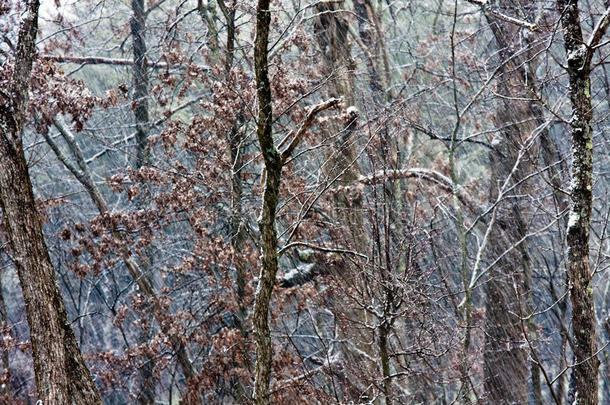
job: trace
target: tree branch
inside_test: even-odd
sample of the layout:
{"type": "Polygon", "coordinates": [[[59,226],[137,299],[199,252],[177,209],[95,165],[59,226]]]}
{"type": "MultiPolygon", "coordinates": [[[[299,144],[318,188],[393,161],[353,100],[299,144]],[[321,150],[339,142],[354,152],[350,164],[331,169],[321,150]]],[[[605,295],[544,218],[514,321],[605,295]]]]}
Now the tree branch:
{"type": "MultiPolygon", "coordinates": [[[[41,55],[40,59],[48,61],[52,61],[62,63],[72,63],[90,65],[95,65],[100,64],[104,65],[127,66],[134,66],[134,59],[107,58],[105,57],[85,57],[73,56],[51,55],[41,55]]],[[[146,64],[149,67],[159,69],[166,69],[173,68],[180,69],[184,68],[184,65],[175,65],[162,62],[148,61],[147,59],[146,64]]],[[[199,66],[205,70],[209,70],[208,66],[199,66]]]]}
{"type": "Polygon", "coordinates": [[[594,50],[604,36],[610,22],[610,0],[606,0],[606,4],[607,8],[593,30],[586,44],[589,54],[589,61],[592,56],[594,50]]]}
{"type": "MultiPolygon", "coordinates": [[[[395,180],[405,178],[419,178],[435,184],[449,193],[453,193],[453,185],[450,178],[439,172],[430,169],[422,168],[410,168],[406,169],[386,170],[378,171],[374,173],[360,176],[358,180],[361,184],[371,185],[390,180],[395,180]]],[[[473,199],[462,187],[458,187],[457,191],[458,197],[468,208],[477,215],[481,214],[480,204],[473,199]]]]}
{"type": "MultiPolygon", "coordinates": [[[[281,154],[281,158],[283,165],[287,161],[301,141],[305,133],[311,126],[317,114],[325,110],[338,105],[343,99],[332,98],[314,106],[310,109],[306,118],[297,130],[296,134],[291,142],[285,150],[281,154]]],[[[279,147],[282,147],[292,135],[293,131],[292,130],[280,144],[279,147]]]]}
{"type": "Polygon", "coordinates": [[[501,12],[490,7],[487,0],[466,0],[467,2],[481,7],[484,12],[509,23],[517,25],[521,27],[527,28],[532,31],[535,31],[537,28],[537,24],[533,23],[513,17],[507,15],[502,13],[501,12]]]}

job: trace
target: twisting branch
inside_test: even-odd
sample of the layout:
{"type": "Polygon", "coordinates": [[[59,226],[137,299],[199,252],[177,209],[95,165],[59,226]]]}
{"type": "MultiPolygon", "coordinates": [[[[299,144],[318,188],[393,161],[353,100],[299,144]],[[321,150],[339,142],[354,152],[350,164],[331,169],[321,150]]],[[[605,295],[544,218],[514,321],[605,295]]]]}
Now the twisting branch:
{"type": "MultiPolygon", "coordinates": [[[[453,186],[450,178],[437,171],[424,168],[409,168],[407,169],[401,169],[380,171],[370,174],[360,176],[358,180],[361,184],[370,185],[385,181],[407,178],[419,178],[432,183],[438,186],[449,193],[453,193],[453,186]]],[[[456,191],[458,199],[474,213],[480,216],[483,212],[479,202],[474,200],[463,187],[458,186],[456,191]]]]}
{"type": "Polygon", "coordinates": [[[347,254],[359,257],[365,259],[369,260],[369,257],[356,251],[347,249],[340,248],[336,248],[321,246],[305,242],[292,242],[281,248],[278,252],[278,256],[280,256],[289,249],[297,247],[305,247],[322,252],[327,253],[334,253],[347,254]]]}
{"type": "MultiPolygon", "coordinates": [[[[343,100],[338,98],[332,98],[310,108],[306,118],[297,130],[292,140],[286,149],[281,154],[282,163],[285,164],[301,141],[305,133],[312,125],[316,116],[321,112],[337,105],[343,100]]],[[[290,131],[290,132],[279,145],[280,148],[290,139],[294,131],[290,131]]]]}
{"type": "MultiPolygon", "coordinates": [[[[131,59],[110,58],[102,57],[85,57],[73,56],[51,55],[46,54],[40,56],[40,59],[47,61],[52,61],[62,63],[93,64],[91,65],[100,64],[126,66],[133,66],[135,62],[131,59]]],[[[161,62],[156,63],[149,60],[147,64],[149,67],[164,68],[169,68],[168,64],[161,62]]]]}
{"type": "MultiPolygon", "coordinates": [[[[73,63],[87,65],[104,65],[127,66],[133,66],[134,62],[133,59],[110,58],[102,57],[87,57],[75,56],[53,55],[46,54],[39,57],[39,58],[46,61],[52,61],[60,63],[73,63]]],[[[146,65],[147,67],[159,69],[169,69],[173,68],[178,69],[184,69],[184,65],[170,64],[163,62],[151,61],[147,60],[146,65]]],[[[209,66],[198,66],[205,70],[209,70],[209,66]]]]}
{"type": "Polygon", "coordinates": [[[518,25],[518,26],[530,29],[531,31],[535,31],[537,28],[537,24],[533,23],[510,16],[504,14],[497,10],[490,7],[487,0],[465,0],[470,3],[477,5],[482,8],[485,13],[492,15],[497,18],[512,24],[518,25]]]}

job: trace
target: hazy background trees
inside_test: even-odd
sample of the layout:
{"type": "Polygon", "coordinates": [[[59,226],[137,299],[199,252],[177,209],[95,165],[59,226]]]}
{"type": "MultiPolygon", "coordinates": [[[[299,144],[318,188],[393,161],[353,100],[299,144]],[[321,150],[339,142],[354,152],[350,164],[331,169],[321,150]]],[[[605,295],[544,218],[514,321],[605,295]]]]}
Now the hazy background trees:
{"type": "MultiPolygon", "coordinates": [[[[610,176],[608,35],[609,3],[600,0],[512,2],[506,1],[266,1],[98,1],[42,2],[23,133],[23,149],[49,254],[74,335],[104,403],[325,403],[604,403],[610,400],[610,314],[608,218],[610,176]]],[[[11,211],[4,206],[0,229],[3,401],[33,403],[46,393],[34,385],[33,349],[34,326],[26,314],[28,280],[18,277],[18,247],[11,239],[11,211]]],[[[0,6],[2,106],[10,109],[20,27],[30,3],[5,1],[0,6]]]]}

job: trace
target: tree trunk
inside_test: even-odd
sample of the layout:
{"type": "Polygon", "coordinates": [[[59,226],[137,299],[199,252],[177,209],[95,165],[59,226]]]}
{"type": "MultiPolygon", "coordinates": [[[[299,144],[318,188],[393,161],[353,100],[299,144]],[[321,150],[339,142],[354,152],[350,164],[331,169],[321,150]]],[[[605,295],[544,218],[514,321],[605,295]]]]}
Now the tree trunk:
{"type": "Polygon", "coordinates": [[[592,127],[593,113],[590,76],[592,54],[596,45],[603,35],[608,24],[608,14],[595,29],[588,44],[584,43],[580,20],[577,0],[557,0],[557,8],[560,15],[567,58],[572,114],[570,121],[570,130],[572,142],[572,179],[570,191],[571,203],[567,231],[569,288],[572,307],[572,324],[574,339],[574,365],[572,377],[573,385],[574,404],[593,405],[598,404],[598,376],[599,360],[597,356],[596,325],[592,280],[589,257],[589,235],[591,223],[593,177],[593,132],[592,127]]]}
{"type": "Polygon", "coordinates": [[[8,100],[0,106],[0,204],[9,235],[9,239],[25,303],[32,347],[36,383],[39,397],[46,404],[102,404],[99,395],[82,357],[68,319],[64,303],[57,286],[54,270],[43,236],[41,220],[37,211],[22,144],[22,137],[31,71],[35,49],[39,1],[34,0],[27,5],[27,10],[20,29],[13,74],[9,87],[8,100]]]}
{"type": "Polygon", "coordinates": [[[379,326],[379,350],[383,380],[383,390],[385,398],[385,405],[393,405],[392,385],[392,381],[390,363],[390,355],[388,345],[389,328],[385,323],[379,326]]]}
{"type": "MultiPolygon", "coordinates": [[[[367,237],[364,229],[363,206],[363,189],[359,187],[358,180],[362,174],[357,159],[357,146],[355,140],[355,132],[358,126],[359,112],[354,106],[354,70],[356,65],[351,56],[351,46],[348,22],[340,15],[341,5],[330,2],[321,2],[316,7],[318,15],[314,23],[314,35],[322,56],[323,63],[321,67],[322,74],[333,79],[332,84],[327,87],[326,96],[341,97],[349,108],[345,121],[329,127],[325,138],[335,139],[326,156],[327,161],[323,168],[326,177],[330,180],[335,180],[339,190],[333,194],[333,216],[335,223],[340,225],[343,233],[335,236],[345,240],[346,245],[359,252],[367,251],[367,237]]],[[[350,368],[358,371],[376,370],[376,365],[369,362],[348,344],[348,340],[354,341],[356,347],[364,353],[372,354],[369,343],[373,338],[368,331],[345,330],[341,327],[336,328],[337,351],[342,360],[342,372],[335,375],[340,381],[340,391],[335,394],[344,401],[357,400],[366,389],[366,385],[349,373],[350,368]]],[[[343,258],[338,258],[335,268],[339,280],[350,285],[361,283],[361,269],[343,258]]],[[[336,313],[347,312],[350,319],[364,320],[364,313],[353,308],[343,308],[340,301],[333,301],[331,310],[336,313]]],[[[332,266],[322,265],[328,268],[332,266]]]]}
{"type": "Polygon", "coordinates": [[[132,12],[132,16],[130,20],[131,34],[133,42],[133,84],[134,88],[132,109],[133,108],[136,125],[136,167],[141,167],[149,164],[149,155],[147,146],[148,140],[149,119],[148,104],[148,78],[145,36],[146,20],[146,15],[144,9],[144,0],[131,0],[132,12]]]}
{"type": "MultiPolygon", "coordinates": [[[[529,317],[526,333],[521,326],[519,306],[524,306],[526,316],[530,316],[534,311],[531,259],[528,242],[524,241],[516,250],[499,262],[487,287],[487,348],[485,352],[486,389],[490,395],[490,400],[495,403],[509,393],[523,401],[527,399],[526,362],[526,351],[506,350],[504,359],[500,347],[509,347],[508,341],[518,346],[520,341],[527,339],[536,348],[536,316],[529,317]],[[522,293],[515,296],[514,280],[522,293]],[[497,364],[502,364],[503,368],[499,373],[497,364]],[[495,344],[492,339],[500,339],[495,344]]],[[[530,33],[522,34],[523,28],[493,16],[488,12],[484,12],[491,30],[494,35],[502,65],[499,88],[508,101],[502,102],[496,114],[496,125],[503,130],[498,138],[502,157],[495,152],[490,153],[493,189],[509,175],[519,155],[519,144],[523,144],[529,136],[540,131],[542,154],[547,165],[554,163],[554,156],[548,156],[548,150],[553,147],[549,132],[545,127],[544,115],[537,104],[521,101],[532,97],[530,92],[536,92],[535,70],[537,49],[541,45],[534,45],[536,36],[530,33]],[[527,48],[524,52],[519,49],[524,37],[527,48]]],[[[499,208],[498,223],[502,228],[493,233],[492,249],[495,256],[527,237],[526,219],[520,206],[515,202],[509,202],[507,209],[499,208]]],[[[499,0],[496,5],[507,15],[534,18],[535,9],[532,5],[499,0]]],[[[534,151],[529,151],[516,169],[511,184],[519,182],[535,170],[537,164],[534,151]]],[[[534,403],[541,404],[540,365],[532,360],[529,365],[534,403]]],[[[558,180],[557,170],[554,165],[550,169],[554,185],[558,180]]],[[[518,188],[528,188],[533,192],[532,186],[525,183],[518,188]]]]}
{"type": "MultiPolygon", "coordinates": [[[[0,395],[4,395],[8,398],[12,398],[11,373],[10,369],[9,348],[2,349],[2,367],[4,370],[6,378],[6,384],[4,388],[0,389],[0,395]]],[[[2,279],[1,280],[2,275],[0,273],[0,320],[1,324],[0,328],[10,330],[8,320],[6,303],[4,297],[4,293],[2,279]]],[[[2,255],[3,251],[0,248],[0,263],[2,263],[2,255]]]]}
{"type": "MultiPolygon", "coordinates": [[[[518,108],[510,108],[513,101],[504,103],[496,113],[496,127],[505,129],[501,131],[496,148],[500,150],[502,156],[495,151],[489,153],[491,171],[490,186],[490,201],[502,200],[498,203],[496,227],[490,232],[490,260],[502,256],[506,250],[511,250],[492,269],[486,288],[486,307],[484,364],[485,380],[485,390],[490,404],[527,403],[528,383],[527,353],[524,347],[525,338],[522,334],[520,314],[525,313],[524,306],[531,283],[526,279],[531,278],[529,258],[527,250],[512,247],[525,236],[527,231],[520,209],[514,201],[506,200],[506,196],[498,196],[498,190],[510,176],[510,185],[516,184],[524,178],[531,163],[521,162],[519,167],[513,172],[520,150],[518,145],[530,135],[526,129],[510,124],[516,120],[521,122],[524,111],[518,108]]],[[[505,82],[501,86],[504,94],[511,94],[505,82]]],[[[508,72],[512,66],[503,71],[508,72]]]]}
{"type": "MultiPolygon", "coordinates": [[[[233,315],[236,326],[244,339],[248,334],[248,329],[245,323],[248,316],[246,291],[248,280],[248,266],[243,253],[247,240],[246,226],[244,222],[242,205],[243,191],[243,181],[242,168],[244,164],[243,155],[243,136],[240,130],[240,125],[243,120],[243,106],[240,106],[240,111],[227,134],[227,139],[229,146],[229,158],[232,163],[231,174],[231,197],[230,206],[231,210],[230,225],[231,232],[230,237],[230,243],[235,253],[234,264],[236,271],[235,283],[238,302],[238,309],[233,315]]],[[[218,4],[225,19],[227,28],[225,62],[225,80],[227,84],[231,82],[231,73],[235,53],[236,31],[235,23],[236,17],[236,9],[234,4],[227,6],[224,0],[218,0],[218,4]]],[[[245,386],[239,378],[234,377],[232,384],[232,393],[239,403],[248,403],[245,386]]],[[[235,366],[251,370],[251,360],[244,342],[242,360],[234,359],[235,366]]]]}
{"type": "MultiPolygon", "coordinates": [[[[143,0],[131,0],[132,15],[130,21],[133,55],[133,62],[132,70],[134,91],[132,105],[136,127],[136,157],[135,168],[139,169],[150,164],[148,148],[149,122],[148,99],[148,74],[147,51],[145,39],[146,17],[143,0]]],[[[156,380],[153,371],[155,363],[153,356],[145,354],[144,364],[140,370],[139,380],[140,392],[138,399],[140,405],[154,404],[156,380]]],[[[137,207],[142,208],[147,201],[148,195],[147,190],[135,200],[137,207]]],[[[146,248],[146,260],[143,266],[148,268],[151,264],[152,254],[151,249],[146,248]]],[[[141,331],[140,342],[147,342],[151,331],[141,331]]],[[[152,280],[150,276],[142,274],[152,286],[152,280]]]]}
{"type": "Polygon", "coordinates": [[[261,257],[262,261],[258,284],[255,295],[253,322],[256,345],[256,362],[254,394],[254,404],[259,405],[265,405],[270,403],[270,396],[269,389],[273,352],[268,319],[271,296],[278,268],[277,248],[278,244],[276,229],[276,209],[278,204],[282,165],[281,157],[274,144],[272,132],[272,104],[271,91],[268,72],[268,43],[270,20],[269,0],[259,0],[257,6],[256,33],[254,48],[254,54],[258,107],[257,137],[264,161],[266,171],[262,211],[258,220],[261,237],[261,257]]]}

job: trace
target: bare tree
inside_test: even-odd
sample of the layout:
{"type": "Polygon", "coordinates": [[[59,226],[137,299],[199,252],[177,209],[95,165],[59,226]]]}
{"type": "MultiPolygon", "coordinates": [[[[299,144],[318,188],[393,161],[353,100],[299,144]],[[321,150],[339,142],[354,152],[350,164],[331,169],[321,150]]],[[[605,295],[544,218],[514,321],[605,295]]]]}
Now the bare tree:
{"type": "Polygon", "coordinates": [[[569,122],[572,141],[572,179],[570,192],[571,202],[567,233],[569,290],[572,307],[572,325],[574,337],[574,365],[573,376],[574,400],[576,404],[594,405],[598,403],[598,376],[599,360],[597,356],[596,322],[590,262],[590,249],[589,245],[591,222],[593,179],[593,107],[591,99],[591,81],[592,59],[597,46],[603,38],[610,21],[610,3],[606,2],[607,9],[597,23],[589,38],[584,38],[580,20],[578,0],[557,0],[557,10],[561,17],[569,78],[572,116],[569,122]]]}

